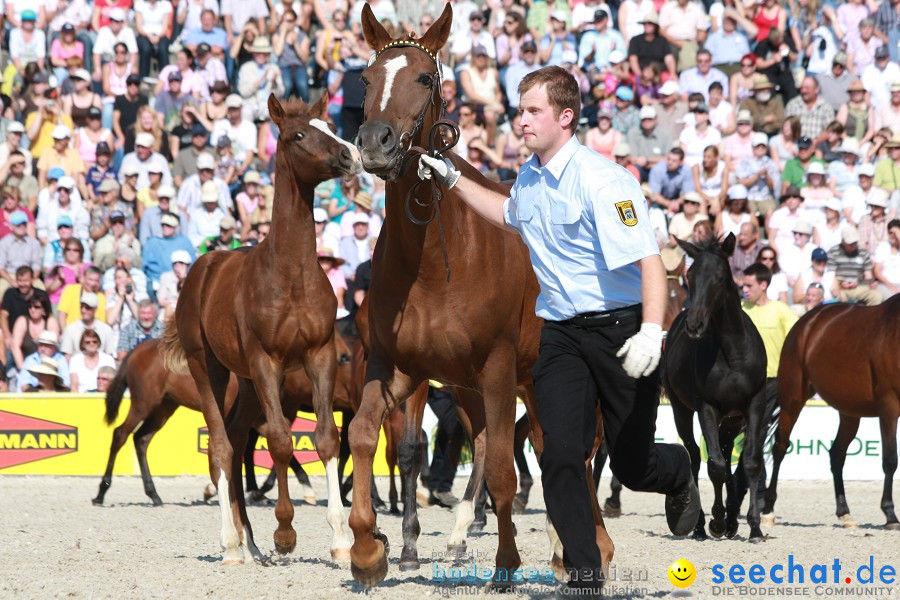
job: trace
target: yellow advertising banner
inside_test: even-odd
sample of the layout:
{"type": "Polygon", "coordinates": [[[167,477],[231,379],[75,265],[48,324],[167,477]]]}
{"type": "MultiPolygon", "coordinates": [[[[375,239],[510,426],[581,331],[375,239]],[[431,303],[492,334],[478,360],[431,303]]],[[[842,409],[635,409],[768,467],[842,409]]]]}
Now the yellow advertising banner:
{"type": "MultiPolygon", "coordinates": [[[[127,394],[121,405],[117,421],[109,427],[104,421],[105,401],[103,394],[60,393],[43,395],[0,394],[0,474],[101,476],[105,472],[114,428],[124,422],[130,406],[130,400],[127,394]]],[[[148,462],[152,475],[208,475],[208,435],[203,417],[199,412],[179,408],[153,439],[148,448],[148,462]]],[[[324,468],[315,450],[315,414],[300,412],[295,420],[292,429],[295,456],[309,474],[324,475],[324,468]]],[[[118,454],[113,471],[115,475],[136,475],[140,473],[131,437],[118,454]]],[[[272,463],[264,437],[257,441],[255,456],[257,467],[271,468],[272,463]]],[[[389,474],[384,457],[385,439],[382,431],[379,441],[374,468],[376,476],[389,474]]],[[[335,421],[340,429],[342,424],[341,413],[335,413],[335,421]]]]}

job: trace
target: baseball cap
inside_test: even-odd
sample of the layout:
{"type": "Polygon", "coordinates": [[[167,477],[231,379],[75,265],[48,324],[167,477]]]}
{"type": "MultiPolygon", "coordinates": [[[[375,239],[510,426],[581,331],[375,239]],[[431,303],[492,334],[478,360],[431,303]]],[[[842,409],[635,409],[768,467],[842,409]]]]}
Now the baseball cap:
{"type": "Polygon", "coordinates": [[[812,175],[825,175],[825,169],[824,165],[820,162],[812,162],[808,167],[806,172],[807,176],[812,175]]]}
{"type": "Polygon", "coordinates": [[[104,155],[102,154],[111,155],[112,153],[111,148],[107,142],[99,142],[96,146],[95,151],[96,155],[104,155]]]}
{"type": "Polygon", "coordinates": [[[25,9],[21,14],[21,21],[36,21],[37,15],[35,11],[30,9],[25,9]]]}
{"type": "Polygon", "coordinates": [[[488,56],[487,49],[483,45],[477,44],[473,45],[471,53],[472,53],[472,56],[488,56]]]}
{"type": "Polygon", "coordinates": [[[73,24],[66,22],[61,28],[61,32],[74,32],[75,28],[73,24]]]}
{"type": "Polygon", "coordinates": [[[216,146],[218,148],[224,148],[232,146],[232,142],[229,136],[223,135],[217,139],[216,146]]]}
{"type": "Polygon", "coordinates": [[[624,52],[620,50],[614,50],[609,53],[608,59],[610,64],[618,64],[623,62],[626,60],[626,56],[624,52]]]}
{"type": "Polygon", "coordinates": [[[210,202],[218,202],[219,196],[219,191],[217,183],[214,181],[206,181],[201,188],[201,202],[205,203],[210,202]]]}
{"type": "Polygon", "coordinates": [[[328,221],[328,215],[326,210],[322,208],[314,208],[313,213],[313,218],[316,223],[322,223],[328,221]]]}
{"type": "Polygon", "coordinates": [[[70,215],[62,214],[57,219],[57,228],[64,227],[73,227],[73,221],[70,215]]]}
{"type": "Polygon", "coordinates": [[[833,58],[832,63],[835,64],[839,64],[845,67],[847,66],[847,60],[848,58],[846,53],[842,52],[837,52],[833,58]]]}
{"type": "Polygon", "coordinates": [[[615,94],[617,98],[623,101],[629,102],[633,101],[634,93],[632,89],[626,86],[621,86],[616,90],[615,94]]]}
{"type": "Polygon", "coordinates": [[[85,292],[81,294],[80,304],[85,305],[92,308],[97,308],[99,304],[99,299],[96,293],[90,292],[85,292]]]}
{"type": "Polygon", "coordinates": [[[685,194],[684,199],[685,202],[689,202],[697,204],[701,204],[702,200],[700,196],[697,192],[689,192],[685,194]]]}
{"type": "Polygon", "coordinates": [[[599,21],[610,17],[609,13],[601,8],[594,11],[593,16],[593,21],[599,21]]]}
{"type": "Polygon", "coordinates": [[[639,116],[641,120],[648,119],[653,119],[657,118],[657,112],[654,106],[643,106],[640,110],[639,116]]]}
{"type": "Polygon", "coordinates": [[[843,207],[842,203],[840,199],[835,197],[832,197],[827,200],[825,204],[825,208],[831,210],[835,211],[839,213],[841,212],[843,207]]]}
{"type": "Polygon", "coordinates": [[[138,146],[150,148],[152,147],[155,141],[155,137],[151,133],[145,132],[140,132],[135,138],[135,146],[138,146]]]}
{"type": "Polygon", "coordinates": [[[843,228],[841,236],[842,242],[847,244],[851,244],[858,243],[860,238],[859,233],[856,227],[849,225],[843,228]]]}
{"type": "Polygon", "coordinates": [[[171,185],[164,184],[159,186],[157,190],[157,198],[168,198],[170,199],[176,197],[176,189],[171,185]]]}
{"type": "Polygon", "coordinates": [[[84,68],[79,68],[72,73],[71,77],[77,79],[85,81],[90,81],[91,77],[90,73],[84,68]]]}
{"type": "Polygon", "coordinates": [[[117,191],[120,189],[120,185],[112,178],[105,178],[98,187],[97,190],[100,193],[105,193],[113,191],[117,191]]]}
{"type": "Polygon", "coordinates": [[[204,136],[208,135],[208,131],[201,123],[197,122],[192,125],[191,132],[192,136],[196,136],[200,135],[204,136]]]}
{"type": "Polygon", "coordinates": [[[248,171],[244,176],[244,183],[247,184],[252,183],[259,184],[261,180],[259,172],[253,171],[248,171]]]}
{"type": "Polygon", "coordinates": [[[167,77],[167,81],[182,81],[183,77],[181,72],[177,69],[170,71],[167,77]]]}
{"type": "Polygon", "coordinates": [[[124,176],[131,176],[139,174],[139,170],[136,164],[130,162],[122,167],[122,172],[124,176]]]}
{"type": "Polygon", "coordinates": [[[566,22],[567,18],[566,12],[561,10],[555,10],[551,12],[550,17],[552,19],[561,22],[566,22]]]}
{"type": "Polygon", "coordinates": [[[359,223],[369,224],[370,220],[369,216],[364,213],[354,213],[351,217],[351,225],[361,224],[359,223]]]}
{"type": "Polygon", "coordinates": [[[198,55],[202,56],[207,54],[211,52],[211,47],[208,43],[204,42],[198,45],[196,51],[198,55]]]}
{"type": "Polygon", "coordinates": [[[37,72],[32,78],[32,83],[36,84],[41,83],[45,84],[49,83],[49,75],[42,72],[37,72]]]}
{"type": "Polygon", "coordinates": [[[226,99],[225,103],[227,108],[243,108],[243,100],[241,96],[237,94],[230,94],[226,99]]]}
{"type": "Polygon", "coordinates": [[[172,264],[181,263],[188,265],[192,264],[191,255],[185,250],[177,250],[171,253],[170,259],[172,264]]]}
{"type": "Polygon", "coordinates": [[[93,106],[88,109],[87,118],[91,119],[92,118],[100,119],[102,116],[102,111],[98,108],[93,106]]]}
{"type": "Polygon", "coordinates": [[[871,163],[863,163],[858,168],[858,176],[863,176],[874,177],[875,171],[875,165],[871,163]]]}
{"type": "Polygon", "coordinates": [[[804,234],[808,235],[812,235],[813,231],[812,225],[808,221],[800,220],[797,221],[792,229],[792,232],[804,234]]]}
{"type": "Polygon", "coordinates": [[[728,198],[733,200],[746,199],[748,198],[748,191],[746,187],[742,184],[735,184],[730,186],[727,194],[728,198]]]}
{"type": "Polygon", "coordinates": [[[75,187],[75,182],[73,178],[69,176],[65,175],[60,177],[57,183],[58,188],[62,188],[70,190],[75,187]]]}
{"type": "Polygon", "coordinates": [[[873,56],[877,59],[889,58],[890,54],[888,47],[885,45],[880,45],[875,51],[873,56]]]}
{"type": "Polygon", "coordinates": [[[109,218],[111,222],[115,221],[119,221],[124,222],[125,220],[125,216],[123,212],[119,210],[115,210],[110,213],[109,218]]]}
{"type": "Polygon", "coordinates": [[[521,43],[521,52],[536,52],[537,46],[533,40],[529,39],[521,43]]]}
{"type": "Polygon", "coordinates": [[[231,215],[227,215],[220,220],[220,229],[228,230],[236,228],[236,221],[231,215]]]}
{"type": "Polygon", "coordinates": [[[48,180],[57,180],[65,175],[65,171],[60,167],[52,167],[48,172],[47,176],[48,180]]]}
{"type": "Polygon", "coordinates": [[[812,251],[811,256],[811,260],[815,262],[822,262],[827,261],[828,257],[827,253],[824,249],[817,247],[812,251]]]}
{"type": "Polygon", "coordinates": [[[141,77],[140,76],[135,74],[132,74],[127,76],[126,80],[126,84],[129,85],[140,85],[141,81],[141,77]]]}
{"type": "Polygon", "coordinates": [[[752,134],[751,139],[752,144],[754,147],[760,145],[764,146],[768,146],[769,141],[768,137],[765,133],[761,132],[756,132],[752,134]]]}
{"type": "Polygon", "coordinates": [[[173,227],[179,227],[179,220],[177,216],[171,213],[163,214],[160,220],[161,225],[173,227]]]}
{"type": "Polygon", "coordinates": [[[213,158],[210,154],[206,153],[202,153],[197,157],[196,165],[198,170],[211,169],[215,169],[215,162],[213,158]]]}
{"type": "Polygon", "coordinates": [[[619,157],[623,157],[628,156],[631,152],[630,147],[626,142],[621,142],[615,146],[613,153],[614,156],[619,157]]]}
{"type": "Polygon", "coordinates": [[[10,215],[9,220],[10,224],[14,226],[24,224],[28,222],[28,218],[25,212],[20,210],[16,210],[10,215]]]}
{"type": "Polygon", "coordinates": [[[474,10],[476,11],[471,12],[469,16],[469,20],[477,19],[482,21],[486,21],[484,13],[478,10],[474,10]]]}
{"type": "Polygon", "coordinates": [[[675,81],[670,79],[663,84],[660,88],[658,92],[661,95],[672,95],[678,93],[679,89],[678,85],[675,81]]]}
{"type": "Polygon", "coordinates": [[[806,136],[801,136],[797,141],[798,148],[807,149],[812,146],[812,141],[810,137],[806,136]]]}
{"type": "Polygon", "coordinates": [[[24,133],[25,131],[24,125],[18,121],[11,121],[7,126],[7,133],[12,132],[20,133],[24,133]]]}
{"type": "Polygon", "coordinates": [[[699,112],[706,113],[708,114],[710,110],[708,105],[704,102],[700,102],[694,107],[693,112],[699,112]]]}
{"type": "Polygon", "coordinates": [[[109,20],[114,21],[124,22],[126,19],[126,13],[121,7],[117,7],[112,9],[109,13],[109,20]]]}
{"type": "Polygon", "coordinates": [[[60,124],[53,128],[51,136],[55,140],[61,140],[66,139],[71,137],[71,130],[67,126],[60,124]]]}

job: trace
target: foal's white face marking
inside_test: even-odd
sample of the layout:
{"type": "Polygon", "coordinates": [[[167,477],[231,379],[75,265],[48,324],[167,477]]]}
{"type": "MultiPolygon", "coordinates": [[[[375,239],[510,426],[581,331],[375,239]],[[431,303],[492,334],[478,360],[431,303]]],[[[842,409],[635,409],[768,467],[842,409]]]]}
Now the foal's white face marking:
{"type": "Polygon", "coordinates": [[[392,88],[396,74],[408,65],[407,59],[405,55],[401,55],[385,62],[384,66],[385,72],[385,80],[380,105],[381,112],[385,110],[392,94],[392,88]]]}
{"type": "Polygon", "coordinates": [[[335,135],[325,122],[319,119],[314,118],[309,121],[311,126],[321,131],[334,140],[343,145],[349,150],[354,161],[358,164],[361,160],[359,152],[355,145],[351,144],[335,135]]]}

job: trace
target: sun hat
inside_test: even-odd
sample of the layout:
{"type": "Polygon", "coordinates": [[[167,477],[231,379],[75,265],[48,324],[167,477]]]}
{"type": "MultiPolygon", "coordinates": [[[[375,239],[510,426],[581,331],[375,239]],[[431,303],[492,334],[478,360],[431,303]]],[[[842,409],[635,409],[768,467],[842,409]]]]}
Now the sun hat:
{"type": "Polygon", "coordinates": [[[651,119],[657,119],[657,112],[655,107],[647,105],[649,106],[643,106],[640,110],[639,116],[640,120],[651,119]]]}
{"type": "Polygon", "coordinates": [[[243,99],[240,95],[236,94],[230,94],[226,99],[225,103],[226,107],[230,109],[235,108],[242,108],[244,103],[243,99]]]}
{"type": "Polygon", "coordinates": [[[624,157],[628,156],[631,152],[630,147],[626,142],[621,142],[614,147],[613,156],[618,157],[624,157]]]}
{"type": "Polygon", "coordinates": [[[246,172],[244,176],[244,185],[253,183],[258,184],[260,183],[260,173],[251,170],[246,172]]]}
{"type": "Polygon", "coordinates": [[[138,146],[152,148],[155,141],[155,137],[151,133],[147,132],[140,132],[135,138],[135,146],[138,146]]]}
{"type": "Polygon", "coordinates": [[[179,263],[188,265],[192,264],[191,255],[185,250],[181,249],[173,252],[170,257],[170,260],[173,265],[179,263]]]}
{"type": "Polygon", "coordinates": [[[856,227],[848,225],[843,228],[841,236],[842,242],[847,244],[851,244],[858,243],[860,238],[859,233],[856,227]]]}
{"type": "Polygon", "coordinates": [[[161,220],[160,218],[161,225],[173,227],[177,228],[179,225],[179,220],[177,216],[171,213],[167,213],[162,215],[161,220]]]}
{"type": "Polygon", "coordinates": [[[51,137],[55,140],[61,140],[69,138],[73,135],[71,131],[66,125],[61,124],[54,127],[52,131],[51,137]]]}
{"type": "Polygon", "coordinates": [[[840,199],[835,197],[831,197],[826,201],[825,205],[825,209],[832,210],[839,213],[843,210],[843,205],[840,199]]]}
{"type": "Polygon", "coordinates": [[[116,180],[112,178],[105,178],[98,187],[97,190],[98,193],[105,193],[119,190],[120,186],[116,180]]]}
{"type": "Polygon", "coordinates": [[[85,292],[81,294],[80,304],[85,305],[92,308],[97,308],[99,305],[99,298],[96,293],[92,292],[85,292]]]}
{"type": "Polygon", "coordinates": [[[890,205],[890,194],[886,190],[879,188],[874,188],[866,201],[867,205],[886,208],[890,205]]]}
{"type": "Polygon", "coordinates": [[[231,215],[227,215],[221,219],[219,225],[220,229],[224,230],[228,230],[236,228],[236,221],[231,215]]]}
{"type": "Polygon", "coordinates": [[[798,220],[794,225],[791,232],[804,234],[808,235],[812,235],[813,231],[812,225],[808,221],[802,220],[798,220]]]}
{"type": "Polygon", "coordinates": [[[41,332],[35,341],[39,345],[48,345],[56,347],[59,345],[58,333],[54,332],[46,329],[41,332]]]}
{"type": "Polygon", "coordinates": [[[323,248],[317,252],[318,259],[329,259],[335,261],[337,266],[344,264],[346,261],[339,257],[335,256],[334,252],[329,248],[323,248]]]}
{"type": "Polygon", "coordinates": [[[215,160],[210,154],[206,153],[202,153],[197,156],[196,166],[198,170],[215,169],[215,160]]]}
{"type": "Polygon", "coordinates": [[[812,162],[808,167],[806,172],[807,176],[814,175],[820,175],[824,176],[826,174],[825,167],[821,162],[812,162]]]}
{"type": "Polygon", "coordinates": [[[748,191],[746,187],[742,184],[735,184],[730,186],[727,193],[727,197],[729,200],[733,200],[748,199],[748,191]]]}
{"type": "Polygon", "coordinates": [[[211,181],[204,182],[201,188],[201,202],[206,203],[218,202],[219,198],[219,190],[218,185],[215,181],[211,181]]]}
{"type": "Polygon", "coordinates": [[[740,124],[741,123],[751,123],[752,125],[753,119],[750,110],[743,109],[738,112],[736,120],[736,123],[740,124]]]}
{"type": "Polygon", "coordinates": [[[313,214],[314,222],[319,223],[323,223],[328,221],[328,215],[326,210],[322,208],[313,208],[313,214]]]}
{"type": "Polygon", "coordinates": [[[364,213],[355,213],[351,216],[350,221],[351,225],[362,224],[369,224],[370,220],[369,216],[364,213]]]}
{"type": "Polygon", "coordinates": [[[678,83],[670,79],[663,84],[658,91],[659,94],[665,96],[677,94],[679,91],[679,87],[678,83]]]}
{"type": "Polygon", "coordinates": [[[362,207],[370,211],[372,204],[372,198],[369,193],[364,191],[360,191],[354,198],[353,202],[357,205],[362,207]]]}
{"type": "Polygon", "coordinates": [[[170,199],[176,197],[176,189],[171,185],[163,184],[158,187],[157,192],[157,198],[168,198],[170,199]]]}
{"type": "Polygon", "coordinates": [[[846,153],[853,154],[859,157],[859,143],[857,139],[853,137],[848,137],[843,140],[838,149],[838,152],[842,153],[846,153]]]}
{"type": "Polygon", "coordinates": [[[57,362],[51,357],[41,356],[41,362],[37,365],[31,366],[27,368],[27,371],[35,376],[40,375],[49,375],[54,377],[58,382],[62,382],[62,378],[59,373],[57,362]]]}

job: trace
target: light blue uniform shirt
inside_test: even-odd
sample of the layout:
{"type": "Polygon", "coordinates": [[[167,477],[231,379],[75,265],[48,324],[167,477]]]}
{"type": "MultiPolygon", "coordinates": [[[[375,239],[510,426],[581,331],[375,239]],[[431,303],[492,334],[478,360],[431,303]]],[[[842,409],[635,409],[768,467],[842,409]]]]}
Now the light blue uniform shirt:
{"type": "Polygon", "coordinates": [[[573,136],[543,168],[534,155],[521,169],[503,208],[506,223],[518,231],[529,249],[531,261],[541,289],[536,305],[536,316],[553,321],[565,320],[578,314],[627,307],[641,302],[641,273],[636,261],[659,252],[640,185],[627,170],[584,146],[573,136]]]}

